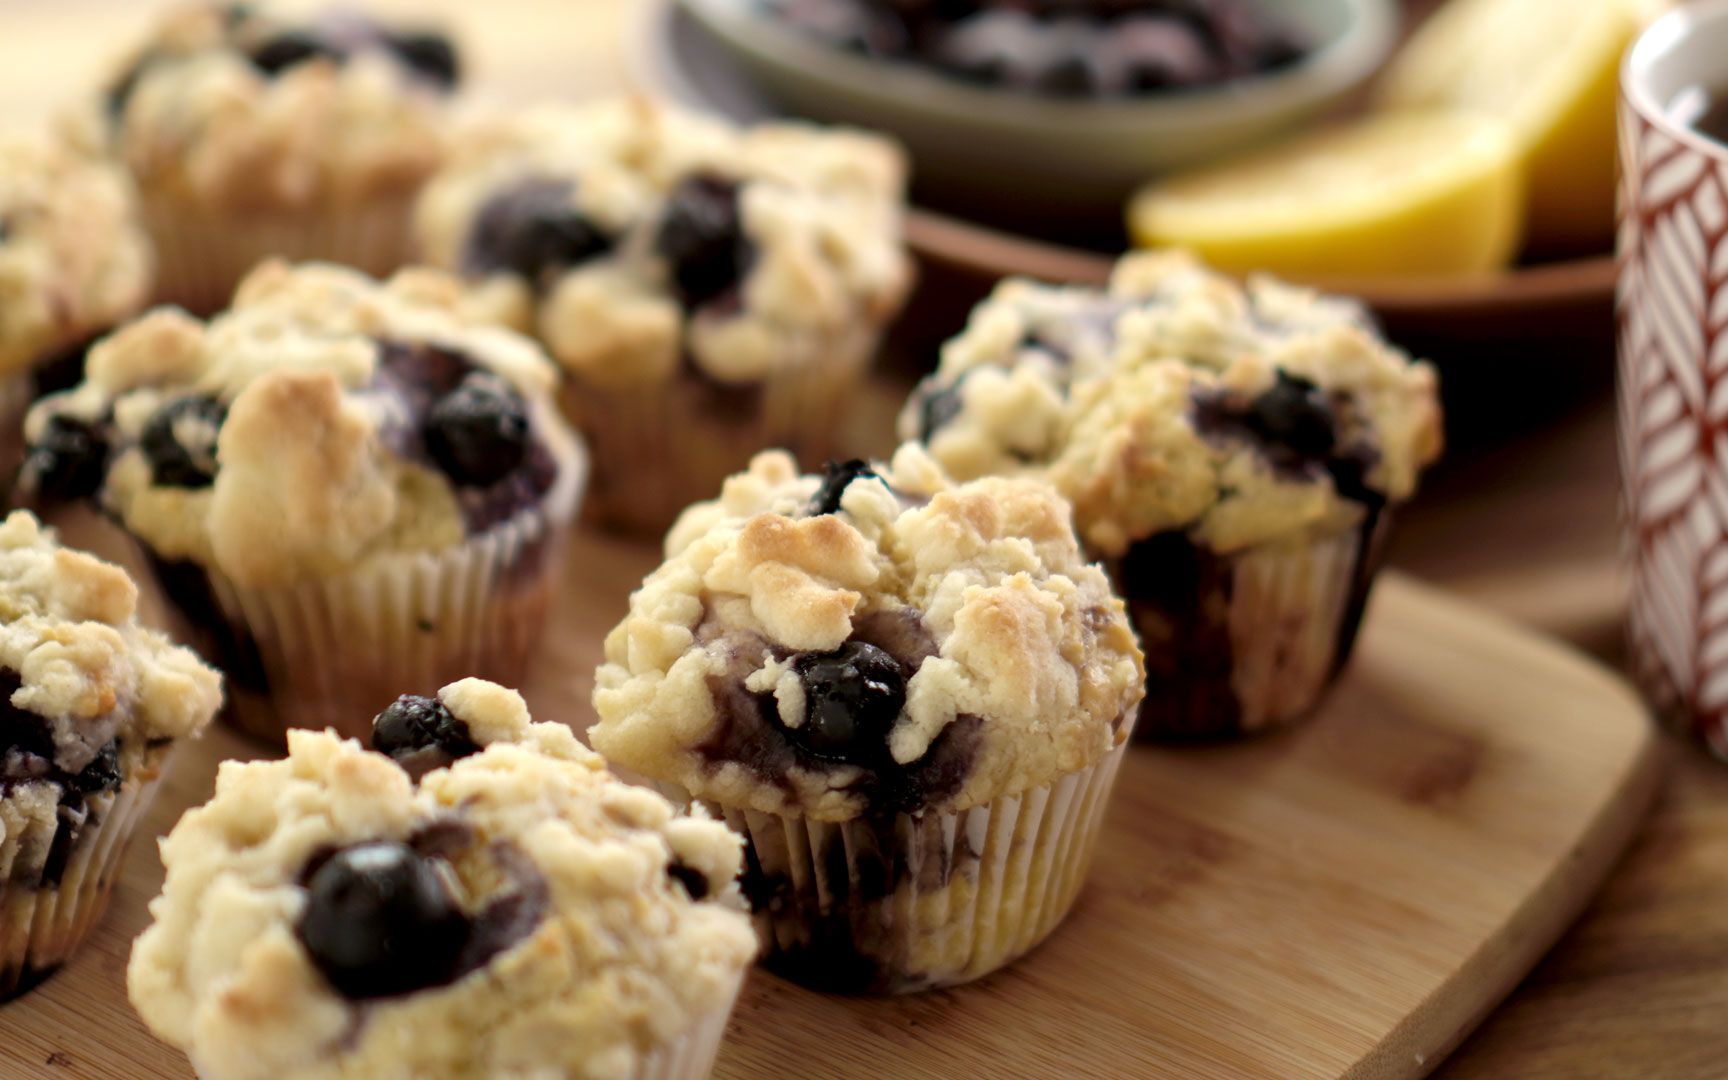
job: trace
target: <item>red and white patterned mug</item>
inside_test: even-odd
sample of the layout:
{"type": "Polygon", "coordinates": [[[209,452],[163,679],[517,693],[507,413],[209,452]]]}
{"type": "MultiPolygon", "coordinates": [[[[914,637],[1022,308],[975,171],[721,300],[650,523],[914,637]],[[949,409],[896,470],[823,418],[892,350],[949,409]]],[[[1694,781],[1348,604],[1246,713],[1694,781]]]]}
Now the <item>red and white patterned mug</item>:
{"type": "Polygon", "coordinates": [[[1711,0],[1675,10],[1653,23],[1628,52],[1621,72],[1617,327],[1619,355],[1618,393],[1623,490],[1632,576],[1629,634],[1635,673],[1659,711],[1728,760],[1728,148],[1689,125],[1705,95],[1728,95],[1728,0],[1711,0]]]}

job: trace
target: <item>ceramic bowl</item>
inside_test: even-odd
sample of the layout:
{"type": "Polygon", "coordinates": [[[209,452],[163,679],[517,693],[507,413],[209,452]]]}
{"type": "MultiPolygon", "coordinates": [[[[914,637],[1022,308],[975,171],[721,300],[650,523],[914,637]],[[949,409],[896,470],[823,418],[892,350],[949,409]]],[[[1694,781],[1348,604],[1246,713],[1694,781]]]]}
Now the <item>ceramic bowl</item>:
{"type": "Polygon", "coordinates": [[[1034,227],[1118,220],[1123,201],[1151,175],[1203,162],[1266,139],[1335,102],[1365,80],[1387,56],[1394,39],[1396,19],[1390,0],[1283,0],[1273,9],[1315,44],[1311,54],[1290,67],[1212,87],[1108,101],[1050,99],[972,85],[904,61],[867,58],[818,42],[764,14],[757,0],[680,0],[684,9],[714,37],[777,105],[793,115],[890,131],[911,150],[920,197],[1001,221],[1010,216],[1034,227]]]}

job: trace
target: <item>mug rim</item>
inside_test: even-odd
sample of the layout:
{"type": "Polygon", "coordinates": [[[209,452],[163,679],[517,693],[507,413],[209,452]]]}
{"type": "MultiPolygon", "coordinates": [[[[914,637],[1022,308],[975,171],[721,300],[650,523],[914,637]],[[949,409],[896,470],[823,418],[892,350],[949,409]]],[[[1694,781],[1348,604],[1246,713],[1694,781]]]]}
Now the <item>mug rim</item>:
{"type": "Polygon", "coordinates": [[[1648,81],[1650,71],[1662,56],[1702,25],[1722,21],[1728,22],[1728,0],[1693,0],[1670,10],[1648,25],[1635,39],[1622,60],[1620,75],[1621,93],[1639,116],[1693,151],[1728,164],[1728,145],[1675,120],[1666,106],[1656,101],[1648,81]]]}

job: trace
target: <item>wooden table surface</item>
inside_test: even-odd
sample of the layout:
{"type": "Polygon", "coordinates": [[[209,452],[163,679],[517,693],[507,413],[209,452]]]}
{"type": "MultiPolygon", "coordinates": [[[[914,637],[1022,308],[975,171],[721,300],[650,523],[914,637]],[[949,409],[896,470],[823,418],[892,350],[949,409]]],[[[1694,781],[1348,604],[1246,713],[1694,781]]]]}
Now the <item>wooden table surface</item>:
{"type": "MultiPolygon", "coordinates": [[[[1675,743],[1670,781],[1640,837],[1583,918],[1525,981],[1436,1074],[1447,1078],[1720,1077],[1728,1074],[1728,770],[1675,743]]],[[[1494,379],[1470,379],[1473,389],[1506,395],[1512,412],[1553,414],[1557,396],[1579,403],[1515,436],[1489,438],[1473,430],[1453,430],[1456,449],[1403,518],[1393,562],[1419,576],[1572,642],[1612,663],[1621,658],[1622,581],[1618,569],[1613,418],[1604,355],[1581,356],[1562,386],[1508,372],[1499,390],[1494,379]]],[[[585,94],[620,84],[627,69],[621,42],[639,0],[495,0],[482,6],[454,0],[391,0],[376,7],[450,11],[477,58],[476,76],[503,98],[585,94]],[[563,28],[569,56],[557,64],[518,62],[517,44],[543,37],[547,27],[563,28]]],[[[126,0],[0,0],[0,127],[40,123],[145,20],[152,5],[126,0]]],[[[1545,380],[1568,368],[1544,365],[1545,380]]]]}

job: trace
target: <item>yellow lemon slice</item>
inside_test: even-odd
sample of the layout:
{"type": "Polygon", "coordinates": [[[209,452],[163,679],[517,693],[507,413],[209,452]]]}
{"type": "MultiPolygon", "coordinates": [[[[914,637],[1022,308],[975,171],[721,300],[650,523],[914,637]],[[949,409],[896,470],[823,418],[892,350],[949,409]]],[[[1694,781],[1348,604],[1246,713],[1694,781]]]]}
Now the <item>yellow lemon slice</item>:
{"type": "Polygon", "coordinates": [[[1138,245],[1186,247],[1220,268],[1240,272],[1260,270],[1295,278],[1466,274],[1499,268],[1509,260],[1519,242],[1523,194],[1517,151],[1505,125],[1491,117],[1454,111],[1383,113],[1302,136],[1243,157],[1152,183],[1134,198],[1129,210],[1130,231],[1138,245]]]}
{"type": "Polygon", "coordinates": [[[1634,0],[1451,0],[1420,28],[1389,67],[1377,97],[1380,108],[1458,108],[1485,111],[1508,120],[1528,171],[1527,233],[1534,246],[1570,250],[1605,245],[1612,232],[1615,159],[1615,100],[1619,59],[1651,5],[1634,0]]]}

